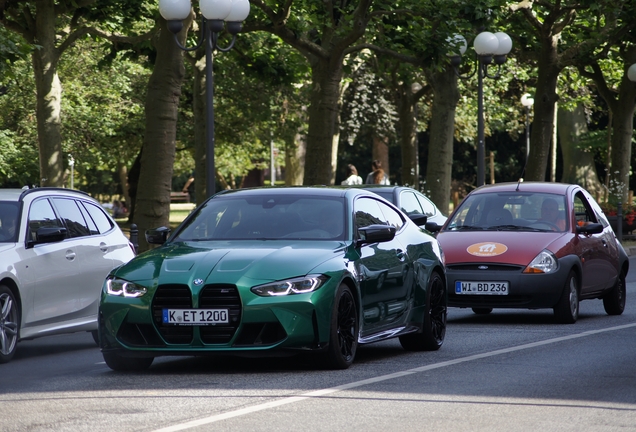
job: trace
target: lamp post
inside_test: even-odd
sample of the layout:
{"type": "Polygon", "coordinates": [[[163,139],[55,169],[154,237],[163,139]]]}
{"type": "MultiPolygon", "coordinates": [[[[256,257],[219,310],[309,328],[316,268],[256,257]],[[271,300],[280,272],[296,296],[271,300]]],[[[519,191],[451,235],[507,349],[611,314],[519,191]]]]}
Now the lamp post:
{"type": "Polygon", "coordinates": [[[530,108],[534,105],[534,100],[529,93],[525,93],[521,98],[521,104],[525,107],[526,115],[526,120],[525,124],[526,128],[526,165],[529,157],[530,145],[530,122],[529,124],[530,108]]]}
{"type": "Polygon", "coordinates": [[[189,48],[182,45],[179,41],[177,35],[183,27],[182,21],[188,17],[191,11],[191,0],[159,0],[159,9],[162,16],[168,23],[168,28],[174,35],[175,40],[180,49],[187,51],[195,51],[205,42],[206,60],[206,193],[208,197],[215,193],[215,169],[214,154],[215,148],[214,125],[213,90],[213,74],[212,53],[215,49],[226,53],[234,46],[236,35],[241,31],[242,23],[249,15],[250,7],[249,0],[199,0],[199,8],[203,16],[200,39],[196,46],[189,48]],[[219,47],[217,43],[219,33],[225,28],[233,37],[228,47],[219,47]]]}
{"type": "Polygon", "coordinates": [[[466,40],[460,35],[456,35],[448,41],[452,45],[459,48],[460,54],[453,53],[449,54],[450,60],[457,76],[463,79],[467,79],[477,73],[478,77],[478,131],[477,154],[477,187],[482,186],[485,182],[485,158],[484,135],[483,79],[486,78],[496,79],[500,77],[501,65],[505,62],[512,47],[512,41],[506,33],[502,32],[493,33],[489,32],[482,32],[478,34],[473,43],[474,50],[477,56],[476,67],[474,71],[467,75],[461,75],[457,69],[461,63],[461,56],[466,52],[466,40]],[[496,74],[491,76],[488,72],[488,67],[493,61],[498,67],[496,74]]]}

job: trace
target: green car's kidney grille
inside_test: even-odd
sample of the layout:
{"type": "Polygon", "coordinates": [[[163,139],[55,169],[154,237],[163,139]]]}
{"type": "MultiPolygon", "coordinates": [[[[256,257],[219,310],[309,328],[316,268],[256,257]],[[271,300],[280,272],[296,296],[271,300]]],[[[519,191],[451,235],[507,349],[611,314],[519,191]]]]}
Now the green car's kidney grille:
{"type": "Polygon", "coordinates": [[[166,342],[172,344],[191,344],[193,337],[193,327],[189,326],[182,326],[166,325],[162,323],[163,308],[182,308],[187,309],[192,308],[192,296],[190,288],[186,285],[170,284],[168,285],[160,285],[157,290],[153,299],[152,306],[153,316],[156,327],[166,342]]]}
{"type": "Polygon", "coordinates": [[[204,287],[199,295],[199,308],[218,309],[228,309],[229,324],[220,325],[204,326],[200,327],[200,336],[203,343],[210,344],[219,344],[228,343],[234,335],[240,323],[242,307],[240,297],[237,289],[234,285],[220,284],[211,284],[204,287]]]}

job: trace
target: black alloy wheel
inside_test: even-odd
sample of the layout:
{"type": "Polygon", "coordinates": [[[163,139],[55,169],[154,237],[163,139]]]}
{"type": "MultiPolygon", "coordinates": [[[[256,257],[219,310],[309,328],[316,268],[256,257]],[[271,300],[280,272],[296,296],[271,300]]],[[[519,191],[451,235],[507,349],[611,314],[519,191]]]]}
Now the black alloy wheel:
{"type": "Polygon", "coordinates": [[[445,337],[447,317],[447,300],[446,285],[439,273],[433,272],[430,278],[427,293],[426,308],[424,316],[422,332],[408,334],[400,337],[399,339],[403,348],[410,351],[432,351],[437,350],[442,346],[445,337]]]}
{"type": "Polygon", "coordinates": [[[358,338],[359,326],[357,309],[355,300],[351,291],[347,285],[341,284],[338,289],[336,295],[331,320],[331,327],[330,342],[327,354],[328,363],[332,369],[346,369],[353,363],[358,345],[358,338]]]}

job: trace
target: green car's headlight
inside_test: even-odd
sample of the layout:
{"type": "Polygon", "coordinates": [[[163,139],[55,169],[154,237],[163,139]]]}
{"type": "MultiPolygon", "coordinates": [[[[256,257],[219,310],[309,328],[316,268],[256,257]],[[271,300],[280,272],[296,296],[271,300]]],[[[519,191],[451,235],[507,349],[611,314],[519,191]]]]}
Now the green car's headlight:
{"type": "Polygon", "coordinates": [[[329,278],[324,275],[307,275],[307,276],[279,281],[274,282],[254,287],[251,288],[251,291],[260,296],[280,296],[297,294],[310,293],[320,288],[329,278]]]}
{"type": "Polygon", "coordinates": [[[144,287],[125,280],[114,277],[109,277],[106,281],[106,289],[108,294],[110,295],[128,297],[139,297],[144,295],[148,290],[144,287]]]}

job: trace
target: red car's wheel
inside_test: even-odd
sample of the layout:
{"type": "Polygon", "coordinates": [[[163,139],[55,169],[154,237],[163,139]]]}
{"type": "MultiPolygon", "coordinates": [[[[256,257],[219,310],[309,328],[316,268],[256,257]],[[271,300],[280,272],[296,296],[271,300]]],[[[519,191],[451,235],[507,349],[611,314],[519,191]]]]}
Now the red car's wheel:
{"type": "Polygon", "coordinates": [[[610,315],[621,315],[624,310],[626,302],[626,294],[625,275],[622,273],[620,273],[617,279],[616,283],[609,293],[603,297],[603,302],[606,313],[610,315]]]}
{"type": "Polygon", "coordinates": [[[557,319],[560,323],[567,324],[575,323],[578,317],[579,309],[579,299],[578,282],[574,271],[570,271],[563,290],[560,300],[554,308],[554,313],[557,319]]]}

